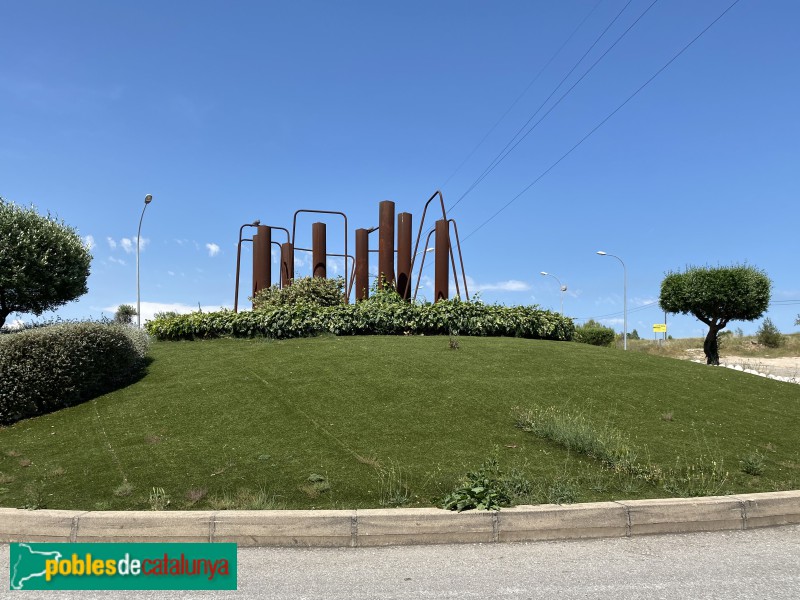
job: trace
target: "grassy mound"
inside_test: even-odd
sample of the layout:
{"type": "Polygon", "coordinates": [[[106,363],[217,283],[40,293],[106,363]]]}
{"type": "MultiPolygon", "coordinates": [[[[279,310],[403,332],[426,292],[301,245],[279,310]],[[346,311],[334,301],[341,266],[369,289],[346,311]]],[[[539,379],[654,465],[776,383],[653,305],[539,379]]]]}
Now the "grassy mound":
{"type": "Polygon", "coordinates": [[[516,502],[580,501],[712,493],[769,491],[795,488],[800,478],[800,394],[796,386],[693,363],[579,344],[510,338],[434,337],[324,337],[291,340],[239,339],[154,343],[148,375],[135,384],[86,403],[0,429],[0,505],[75,509],[210,508],[346,508],[436,505],[461,484],[464,474],[495,460],[516,502]],[[613,458],[635,456],[621,467],[565,441],[559,429],[601,440],[587,445],[613,458]]]}

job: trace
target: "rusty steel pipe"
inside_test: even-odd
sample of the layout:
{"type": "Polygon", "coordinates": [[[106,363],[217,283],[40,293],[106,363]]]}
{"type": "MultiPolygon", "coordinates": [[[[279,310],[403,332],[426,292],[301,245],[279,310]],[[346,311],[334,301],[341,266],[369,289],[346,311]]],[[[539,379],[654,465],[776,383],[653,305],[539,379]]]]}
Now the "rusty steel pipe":
{"type": "MultiPolygon", "coordinates": [[[[448,222],[452,224],[454,230],[456,243],[459,257],[462,274],[463,282],[465,290],[465,296],[467,301],[469,301],[469,296],[466,276],[460,242],[456,221],[453,219],[449,219],[448,222]]],[[[455,276],[455,265],[454,268],[454,278],[455,276]]],[[[452,243],[451,245],[451,255],[452,253],[452,243]]],[[[460,299],[460,293],[459,296],[460,299]]]]}
{"type": "Polygon", "coordinates": [[[253,237],[253,280],[252,284],[253,296],[262,289],[267,288],[271,285],[271,227],[264,225],[257,226],[257,232],[253,237]]]}
{"type": "Polygon", "coordinates": [[[237,257],[235,281],[234,313],[238,312],[238,299],[239,291],[240,273],[241,253],[242,235],[244,227],[257,227],[260,223],[259,219],[251,223],[244,224],[240,227],[237,248],[237,257]]]}
{"type": "Polygon", "coordinates": [[[445,219],[436,220],[435,231],[435,250],[434,301],[447,300],[449,296],[449,262],[450,254],[449,231],[449,222],[445,219]]]}
{"type": "Polygon", "coordinates": [[[368,298],[369,280],[369,230],[361,228],[356,230],[355,235],[355,300],[360,301],[368,298]]]}
{"type": "MultiPolygon", "coordinates": [[[[344,256],[349,256],[348,245],[348,220],[346,214],[340,211],[317,210],[313,209],[300,209],[294,212],[291,240],[291,244],[295,244],[297,215],[301,213],[331,214],[343,217],[344,223],[344,244],[345,242],[344,256]]],[[[345,281],[348,281],[348,269],[347,260],[345,260],[345,281]]],[[[349,297],[346,297],[344,301],[349,302],[349,297]]]]}
{"type": "Polygon", "coordinates": [[[281,245],[281,287],[284,288],[290,285],[294,277],[294,250],[292,242],[287,242],[281,245]]]}
{"type": "Polygon", "coordinates": [[[327,251],[326,224],[322,222],[316,222],[312,224],[312,277],[317,278],[326,278],[327,274],[327,251]]]}
{"type": "Polygon", "coordinates": [[[411,293],[411,253],[412,231],[412,217],[411,213],[403,212],[397,216],[397,283],[396,288],[398,292],[404,300],[410,301],[411,293]]]}
{"type": "Polygon", "coordinates": [[[389,200],[380,201],[379,208],[379,265],[378,272],[379,276],[378,287],[382,290],[384,282],[391,284],[395,283],[394,255],[395,229],[394,231],[395,203],[389,200]]]}
{"type": "MultiPolygon", "coordinates": [[[[430,203],[438,196],[439,198],[442,211],[442,218],[446,220],[446,211],[443,198],[441,191],[437,190],[427,201],[424,206],[417,237],[414,249],[412,255],[412,262],[411,267],[412,273],[416,260],[416,256],[418,255],[419,245],[427,211],[430,203]]],[[[429,233],[428,238],[430,237],[430,232],[429,233]]],[[[433,228],[431,232],[434,232],[433,228]]],[[[428,247],[426,242],[426,248],[428,247]]],[[[415,296],[416,298],[416,291],[415,296]]]]}
{"type": "MultiPolygon", "coordinates": [[[[427,251],[422,253],[423,257],[418,273],[417,281],[413,297],[413,301],[416,301],[419,286],[421,278],[422,270],[424,266],[427,251]]],[[[426,237],[425,248],[429,247],[430,238],[433,234],[435,230],[431,230],[426,237]]]]}

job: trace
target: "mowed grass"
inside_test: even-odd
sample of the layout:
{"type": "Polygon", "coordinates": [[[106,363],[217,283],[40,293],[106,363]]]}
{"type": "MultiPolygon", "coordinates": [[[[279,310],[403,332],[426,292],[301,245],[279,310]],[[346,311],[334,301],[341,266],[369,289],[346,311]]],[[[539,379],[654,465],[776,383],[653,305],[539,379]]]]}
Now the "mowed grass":
{"type": "Polygon", "coordinates": [[[719,493],[794,489],[800,481],[800,387],[729,370],[655,356],[570,343],[494,338],[459,338],[459,349],[451,349],[448,337],[329,337],[283,341],[229,340],[155,343],[147,374],[135,384],[82,405],[0,429],[0,506],[72,509],[345,508],[436,505],[470,471],[495,454],[502,468],[545,488],[554,482],[572,486],[578,501],[669,496],[665,490],[610,471],[591,458],[580,456],[515,427],[514,410],[539,406],[582,416],[598,427],[620,431],[642,461],[665,467],[717,461],[728,474],[719,493]],[[742,460],[763,456],[761,475],[743,473],[742,460]]]}

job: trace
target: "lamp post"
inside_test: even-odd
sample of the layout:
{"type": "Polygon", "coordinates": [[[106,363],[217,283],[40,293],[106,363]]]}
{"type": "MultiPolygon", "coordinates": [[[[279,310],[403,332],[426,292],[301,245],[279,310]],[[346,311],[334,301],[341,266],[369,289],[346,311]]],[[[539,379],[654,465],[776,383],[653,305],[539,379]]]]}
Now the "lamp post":
{"type": "Polygon", "coordinates": [[[560,313],[563,317],[563,295],[566,290],[567,292],[567,286],[562,284],[560,280],[554,275],[550,273],[543,271],[539,273],[543,276],[550,276],[556,279],[559,285],[561,294],[560,303],[561,311],[560,309],[560,313]]]}
{"type": "Polygon", "coordinates": [[[627,271],[625,263],[618,256],[601,251],[597,251],[597,254],[601,256],[608,256],[616,258],[623,265],[623,297],[624,307],[623,311],[624,325],[623,334],[624,350],[627,350],[627,271]]]}
{"type": "Polygon", "coordinates": [[[139,258],[140,246],[141,228],[144,215],[147,206],[152,200],[152,194],[147,194],[144,199],[144,207],[140,219],[137,233],[136,248],[136,266],[137,288],[137,326],[141,329],[140,290],[140,279],[139,258]]]}

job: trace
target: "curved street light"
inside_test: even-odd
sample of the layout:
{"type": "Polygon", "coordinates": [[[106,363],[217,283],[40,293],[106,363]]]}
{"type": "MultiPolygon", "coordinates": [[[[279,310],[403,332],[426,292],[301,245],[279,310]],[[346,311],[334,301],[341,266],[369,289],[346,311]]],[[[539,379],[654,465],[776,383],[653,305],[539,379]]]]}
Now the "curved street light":
{"type": "Polygon", "coordinates": [[[623,297],[624,307],[623,311],[624,325],[623,334],[624,350],[627,350],[627,271],[625,263],[618,256],[601,251],[597,251],[596,253],[601,256],[608,256],[616,258],[623,265],[623,297]]]}
{"type": "Polygon", "coordinates": [[[139,264],[140,242],[142,222],[147,205],[152,201],[152,194],[147,194],[144,199],[144,207],[140,219],[137,233],[136,246],[136,266],[137,288],[137,326],[141,329],[140,291],[140,273],[139,264]]]}
{"type": "Polygon", "coordinates": [[[563,295],[566,290],[567,292],[567,286],[562,284],[560,280],[555,275],[541,270],[540,274],[543,276],[550,276],[554,278],[558,283],[560,288],[561,296],[561,303],[560,305],[561,307],[560,313],[563,317],[563,295]]]}

